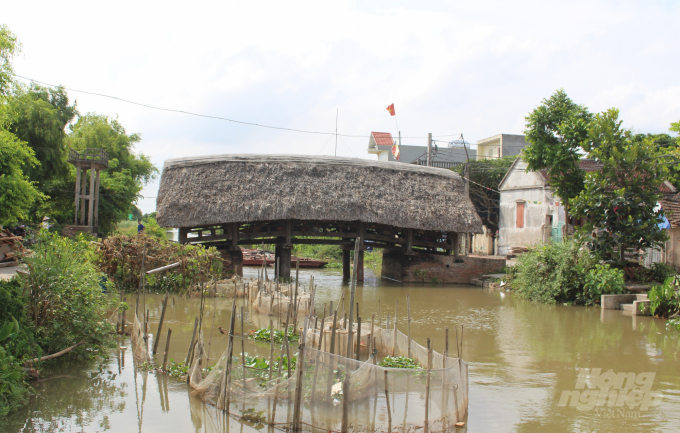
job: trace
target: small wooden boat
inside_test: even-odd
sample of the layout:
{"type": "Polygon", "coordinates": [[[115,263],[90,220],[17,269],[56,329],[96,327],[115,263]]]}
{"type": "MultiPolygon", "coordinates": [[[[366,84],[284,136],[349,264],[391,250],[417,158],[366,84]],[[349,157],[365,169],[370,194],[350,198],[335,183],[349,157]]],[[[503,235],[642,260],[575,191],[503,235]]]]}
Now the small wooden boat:
{"type": "MultiPolygon", "coordinates": [[[[243,266],[262,266],[263,261],[265,261],[267,266],[273,266],[275,263],[275,257],[272,253],[263,252],[260,250],[255,250],[243,249],[243,266]]],[[[300,263],[300,268],[321,268],[329,263],[325,261],[308,258],[291,256],[291,267],[295,269],[298,258],[300,263]]]]}

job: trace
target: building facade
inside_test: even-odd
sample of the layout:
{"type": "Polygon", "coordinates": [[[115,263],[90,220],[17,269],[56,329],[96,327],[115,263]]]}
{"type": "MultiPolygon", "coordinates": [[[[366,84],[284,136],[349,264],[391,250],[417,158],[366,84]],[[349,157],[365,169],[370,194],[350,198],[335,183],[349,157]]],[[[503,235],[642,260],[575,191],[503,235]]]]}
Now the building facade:
{"type": "MultiPolygon", "coordinates": [[[[393,155],[392,150],[395,140],[390,133],[380,132],[371,132],[368,147],[368,153],[377,155],[378,160],[408,163],[420,165],[427,165],[427,146],[421,146],[403,145],[399,146],[399,160],[393,155]]],[[[474,149],[459,147],[446,147],[433,145],[431,151],[431,166],[442,168],[452,168],[467,161],[476,159],[477,153],[474,149]]]]}
{"type": "Polygon", "coordinates": [[[516,156],[521,153],[521,149],[529,145],[525,140],[525,135],[499,134],[494,136],[477,141],[477,159],[479,160],[483,159],[498,158],[510,156],[516,156]]]}

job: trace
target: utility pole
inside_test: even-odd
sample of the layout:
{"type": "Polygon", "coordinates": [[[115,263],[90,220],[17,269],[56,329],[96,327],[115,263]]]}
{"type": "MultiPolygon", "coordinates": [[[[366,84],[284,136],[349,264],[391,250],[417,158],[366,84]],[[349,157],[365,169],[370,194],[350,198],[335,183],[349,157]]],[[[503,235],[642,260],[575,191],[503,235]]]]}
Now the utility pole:
{"type": "Polygon", "coordinates": [[[428,132],[427,156],[427,166],[431,166],[431,157],[432,139],[432,134],[428,132]]]}
{"type": "Polygon", "coordinates": [[[337,132],[338,126],[337,128],[338,118],[338,108],[336,108],[336,128],[335,133],[336,137],[335,140],[335,156],[337,156],[337,142],[338,136],[337,132]]]}

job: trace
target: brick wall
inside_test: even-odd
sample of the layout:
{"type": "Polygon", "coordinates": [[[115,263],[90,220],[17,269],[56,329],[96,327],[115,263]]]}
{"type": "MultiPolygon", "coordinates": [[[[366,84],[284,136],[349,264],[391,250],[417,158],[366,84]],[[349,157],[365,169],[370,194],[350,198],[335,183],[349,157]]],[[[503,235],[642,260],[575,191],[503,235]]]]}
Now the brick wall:
{"type": "Polygon", "coordinates": [[[388,278],[404,282],[458,283],[468,285],[471,278],[478,278],[485,274],[500,273],[506,263],[505,258],[496,256],[477,256],[459,257],[459,263],[454,263],[454,256],[426,254],[418,254],[411,256],[406,256],[399,252],[386,250],[383,254],[382,271],[382,276],[388,278]]]}

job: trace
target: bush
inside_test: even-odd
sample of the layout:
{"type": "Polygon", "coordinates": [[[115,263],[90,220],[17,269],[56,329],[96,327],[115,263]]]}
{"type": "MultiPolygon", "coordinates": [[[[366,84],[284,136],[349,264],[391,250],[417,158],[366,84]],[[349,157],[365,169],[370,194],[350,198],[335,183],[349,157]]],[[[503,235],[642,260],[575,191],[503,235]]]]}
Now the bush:
{"type": "Polygon", "coordinates": [[[653,263],[650,268],[651,277],[653,281],[664,282],[668,278],[677,275],[677,271],[673,266],[663,263],[653,263]]]}
{"type": "Polygon", "coordinates": [[[599,261],[585,249],[580,249],[580,244],[574,241],[568,241],[563,243],[553,243],[533,247],[527,252],[518,257],[517,264],[513,269],[511,283],[517,294],[528,299],[548,303],[557,303],[572,302],[578,299],[583,300],[587,295],[580,295],[586,282],[586,277],[599,261]]]}
{"type": "Polygon", "coordinates": [[[664,285],[653,285],[648,294],[648,298],[650,301],[650,310],[652,315],[656,315],[662,317],[669,317],[679,313],[680,311],[680,299],[678,292],[680,285],[677,277],[670,277],[665,280],[664,285]]]}
{"type": "Polygon", "coordinates": [[[589,270],[585,278],[585,283],[583,287],[583,291],[577,294],[577,301],[589,305],[598,302],[603,294],[618,294],[623,293],[625,288],[624,273],[621,269],[612,268],[607,264],[596,264],[594,268],[589,270]]]}
{"type": "MultiPolygon", "coordinates": [[[[24,257],[28,272],[24,293],[27,310],[27,318],[34,331],[36,341],[46,353],[58,352],[83,340],[88,340],[89,347],[103,346],[108,339],[108,334],[113,333],[113,326],[104,319],[106,312],[115,307],[114,299],[105,294],[101,284],[103,275],[93,264],[94,254],[91,244],[81,236],[74,240],[43,231],[40,235],[31,255],[24,257]]],[[[82,346],[72,352],[72,356],[83,356],[86,349],[82,346]]]]}

